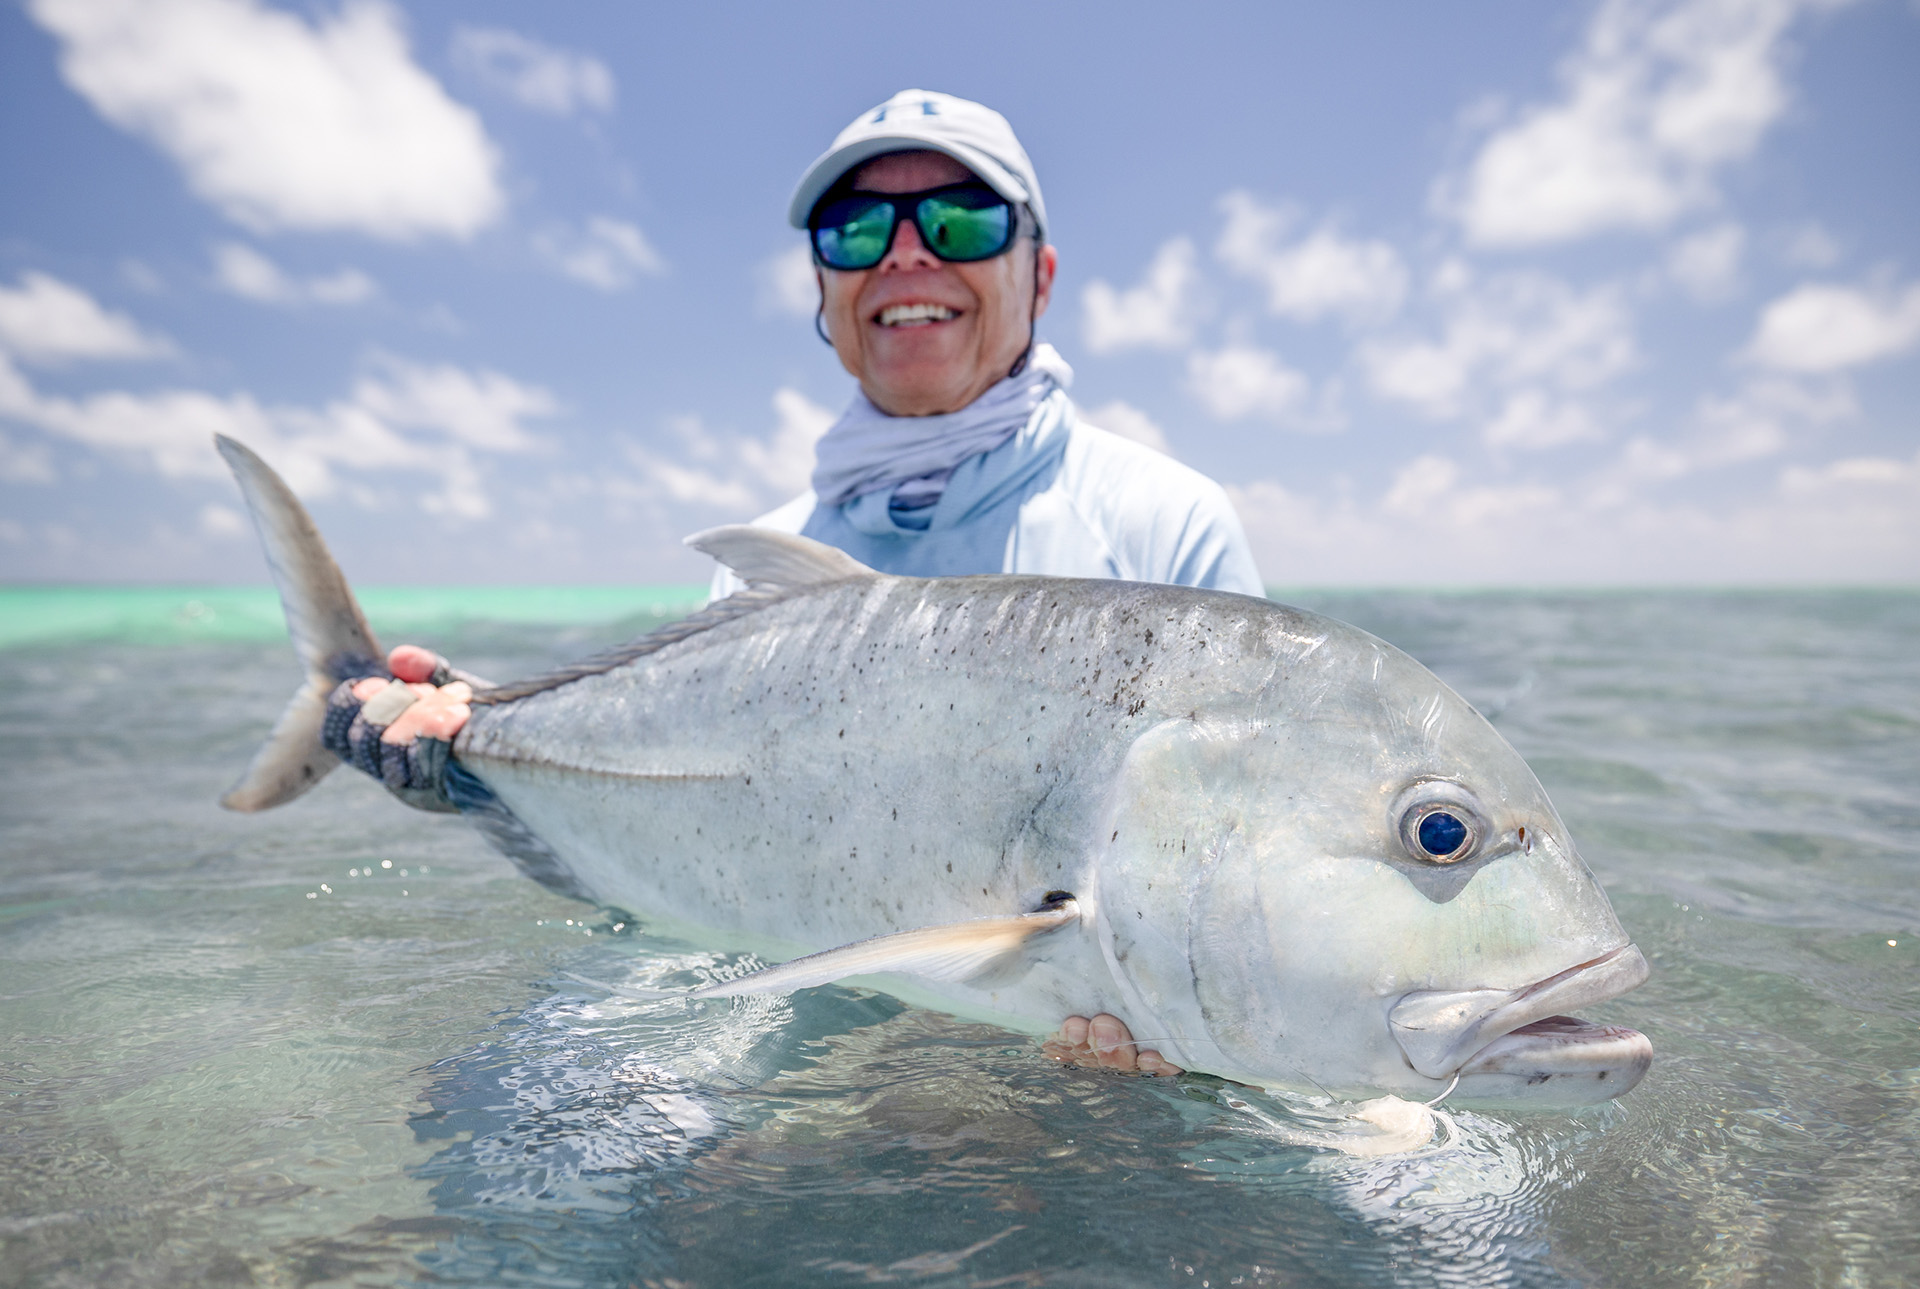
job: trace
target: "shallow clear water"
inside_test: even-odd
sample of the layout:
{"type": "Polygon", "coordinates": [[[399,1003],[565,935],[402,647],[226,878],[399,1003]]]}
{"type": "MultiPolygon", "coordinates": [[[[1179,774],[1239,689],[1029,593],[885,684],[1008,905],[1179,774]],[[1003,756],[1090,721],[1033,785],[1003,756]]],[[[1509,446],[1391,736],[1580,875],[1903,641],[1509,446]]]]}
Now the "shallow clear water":
{"type": "MultiPolygon", "coordinates": [[[[849,990],[696,1005],[626,1001],[580,980],[636,980],[716,960],[530,884],[457,821],[408,812],[346,772],[280,812],[237,818],[214,807],[297,679],[291,654],[251,602],[146,592],[152,601],[58,605],[65,626],[0,593],[0,843],[0,1284],[1093,1285],[1894,1285],[1920,1277],[1920,594],[1302,594],[1410,650],[1490,714],[1538,770],[1655,972],[1643,989],[1587,1014],[1648,1032],[1658,1055],[1645,1084],[1618,1102],[1574,1115],[1455,1112],[1451,1145],[1367,1161],[1287,1145],[1213,1079],[1132,1080],[1051,1066],[1026,1039],[849,990]]],[[[385,621],[487,675],[519,674],[653,625],[589,597],[522,613],[496,593],[482,617],[395,596],[385,621]]],[[[626,602],[667,612],[672,595],[626,602]]]]}

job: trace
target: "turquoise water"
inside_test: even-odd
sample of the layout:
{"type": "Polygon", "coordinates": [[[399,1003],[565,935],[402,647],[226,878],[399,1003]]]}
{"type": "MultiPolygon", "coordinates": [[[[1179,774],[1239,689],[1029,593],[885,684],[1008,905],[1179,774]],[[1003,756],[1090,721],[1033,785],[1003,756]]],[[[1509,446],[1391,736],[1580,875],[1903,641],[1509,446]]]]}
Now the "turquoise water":
{"type": "MultiPolygon", "coordinates": [[[[1575,1115],[1456,1112],[1452,1143],[1416,1155],[1363,1161],[1284,1145],[1211,1079],[1136,1080],[1054,1067],[1026,1039],[843,988],[698,1006],[618,1000],[583,982],[715,957],[530,884],[457,821],[408,812],[346,772],[279,812],[239,818],[214,807],[298,679],[265,592],[12,590],[0,599],[0,1284],[1105,1285],[1893,1285],[1914,1282],[1920,1247],[1920,595],[1906,593],[1304,594],[1287,597],[1363,625],[1410,650],[1487,711],[1539,772],[1655,972],[1644,988],[1588,1014],[1648,1032],[1658,1057],[1644,1085],[1620,1101],[1575,1115]]],[[[368,593],[374,623],[504,679],[645,630],[698,597],[673,591],[368,593]]]]}

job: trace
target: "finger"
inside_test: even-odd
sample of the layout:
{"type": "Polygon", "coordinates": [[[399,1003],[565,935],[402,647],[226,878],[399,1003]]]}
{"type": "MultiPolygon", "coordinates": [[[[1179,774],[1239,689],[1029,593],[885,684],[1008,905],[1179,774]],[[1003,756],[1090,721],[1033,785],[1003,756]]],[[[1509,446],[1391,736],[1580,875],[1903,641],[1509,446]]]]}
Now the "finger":
{"type": "Polygon", "coordinates": [[[363,706],[349,728],[347,739],[350,748],[349,763],[359,770],[376,778],[383,778],[382,765],[383,758],[381,738],[386,726],[367,720],[366,710],[363,706]]]}
{"type": "Polygon", "coordinates": [[[440,687],[439,691],[442,696],[456,703],[469,703],[473,696],[473,690],[471,685],[464,681],[453,681],[440,687]]]}
{"type": "Polygon", "coordinates": [[[387,726],[381,737],[382,742],[391,745],[402,745],[410,742],[420,733],[423,722],[432,710],[432,700],[424,700],[414,704],[387,726]]]}
{"type": "Polygon", "coordinates": [[[1139,1052],[1137,1062],[1139,1071],[1156,1077],[1173,1077],[1184,1073],[1183,1069],[1168,1062],[1156,1051],[1150,1049],[1139,1052]]]}
{"type": "Polygon", "coordinates": [[[386,678],[378,677],[366,677],[354,683],[352,690],[353,697],[364,702],[383,690],[391,683],[386,678]]]}
{"type": "Polygon", "coordinates": [[[436,653],[418,646],[403,645],[391,650],[387,665],[396,678],[411,683],[426,683],[431,681],[436,671],[445,664],[436,653]]]}
{"type": "Polygon", "coordinates": [[[1062,1023],[1057,1038],[1065,1047],[1076,1048],[1086,1045],[1090,1023],[1087,1018],[1075,1015],[1067,1017],[1062,1023]]]}
{"type": "Polygon", "coordinates": [[[419,719],[417,734],[422,737],[451,742],[471,717],[471,707],[463,702],[429,708],[419,719]]]}
{"type": "Polygon", "coordinates": [[[353,692],[355,686],[349,682],[343,682],[330,694],[322,729],[322,744],[344,761],[352,761],[352,752],[350,737],[351,728],[363,705],[353,692]]]}
{"type": "Polygon", "coordinates": [[[1110,1014],[1102,1013],[1090,1021],[1090,1037],[1093,1049],[1101,1067],[1127,1071],[1135,1069],[1137,1061],[1130,1031],[1120,1019],[1110,1014]]]}

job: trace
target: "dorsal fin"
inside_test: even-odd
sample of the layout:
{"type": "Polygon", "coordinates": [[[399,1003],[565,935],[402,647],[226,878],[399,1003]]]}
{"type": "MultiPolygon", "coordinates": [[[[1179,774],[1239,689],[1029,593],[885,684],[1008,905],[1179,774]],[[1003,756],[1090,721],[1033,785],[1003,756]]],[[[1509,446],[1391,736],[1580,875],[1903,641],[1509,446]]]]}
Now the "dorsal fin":
{"type": "Polygon", "coordinates": [[[582,661],[542,675],[477,693],[472,702],[477,706],[504,704],[610,671],[730,621],[758,612],[809,586],[880,576],[877,572],[835,548],[804,537],[743,525],[726,525],[686,537],[685,544],[717,558],[747,582],[747,588],[635,640],[582,661]]]}
{"type": "Polygon", "coordinates": [[[747,525],[727,525],[699,532],[685,539],[687,545],[709,555],[732,570],[754,590],[792,590],[807,586],[877,576],[876,572],[839,549],[805,537],[747,525]]]}

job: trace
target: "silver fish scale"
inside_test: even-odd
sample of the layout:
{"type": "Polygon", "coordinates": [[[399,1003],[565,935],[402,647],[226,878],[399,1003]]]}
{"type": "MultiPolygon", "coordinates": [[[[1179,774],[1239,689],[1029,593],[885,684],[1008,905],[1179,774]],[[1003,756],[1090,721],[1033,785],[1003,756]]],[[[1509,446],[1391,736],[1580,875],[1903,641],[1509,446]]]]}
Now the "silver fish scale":
{"type": "Polygon", "coordinates": [[[1122,760],[1141,730],[1221,706],[1268,706],[1275,672],[1337,631],[1365,634],[1260,600],[1173,587],[1025,578],[920,580],[877,576],[808,589],[596,675],[476,711],[456,755],[573,867],[582,885],[603,900],[647,915],[743,936],[741,944],[791,953],[937,922],[1022,911],[1050,890],[1081,887],[1103,840],[1097,832],[1122,760]]]}

